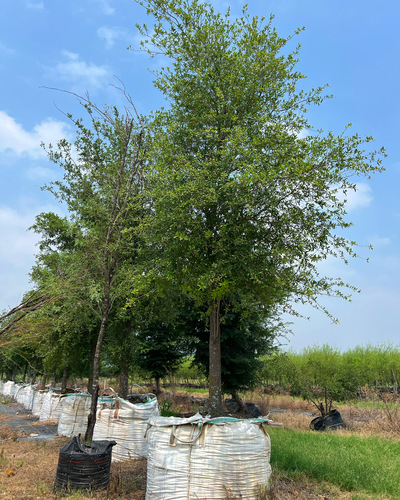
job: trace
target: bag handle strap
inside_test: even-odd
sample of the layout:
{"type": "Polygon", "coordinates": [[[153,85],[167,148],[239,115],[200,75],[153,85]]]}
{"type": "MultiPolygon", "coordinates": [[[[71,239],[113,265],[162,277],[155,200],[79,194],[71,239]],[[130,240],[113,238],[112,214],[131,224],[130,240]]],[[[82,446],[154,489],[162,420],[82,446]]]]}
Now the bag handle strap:
{"type": "MultiPolygon", "coordinates": [[[[176,441],[177,441],[183,444],[187,444],[191,445],[195,443],[200,437],[202,434],[204,427],[202,422],[201,421],[198,425],[198,432],[196,436],[189,440],[183,440],[178,437],[175,432],[177,426],[175,425],[172,426],[170,438],[170,446],[176,446],[176,441]]],[[[192,425],[192,435],[194,432],[194,425],[192,425]]]]}

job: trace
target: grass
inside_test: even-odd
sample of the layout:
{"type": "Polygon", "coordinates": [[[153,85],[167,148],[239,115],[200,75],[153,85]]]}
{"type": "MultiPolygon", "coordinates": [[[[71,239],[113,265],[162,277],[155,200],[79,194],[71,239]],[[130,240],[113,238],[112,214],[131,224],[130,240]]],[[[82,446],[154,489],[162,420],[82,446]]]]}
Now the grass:
{"type": "MultiPolygon", "coordinates": [[[[270,395],[253,393],[244,398],[264,408],[262,413],[267,415],[269,407],[286,408],[286,413],[270,413],[275,422],[283,422],[284,428],[268,426],[272,444],[271,464],[273,469],[271,488],[259,500],[327,499],[360,500],[377,500],[400,499],[400,418],[400,408],[389,405],[385,408],[343,407],[349,426],[349,430],[323,433],[308,431],[311,415],[298,412],[311,409],[306,402],[283,395],[270,395]]],[[[0,425],[0,498],[5,498],[26,500],[35,498],[62,499],[53,490],[60,447],[67,442],[68,438],[56,437],[53,442],[41,442],[15,441],[18,436],[7,424],[8,417],[0,425]],[[15,473],[8,475],[10,468],[15,473]]],[[[144,499],[146,484],[146,460],[126,462],[112,465],[108,491],[89,493],[73,492],[67,499],[144,499]]],[[[184,398],[184,393],[177,391],[168,395],[168,399],[160,398],[160,405],[167,411],[195,411],[190,398],[184,398]]],[[[185,391],[187,396],[192,391],[185,391]]]]}
{"type": "Polygon", "coordinates": [[[375,437],[363,437],[335,432],[320,433],[312,432],[302,432],[279,428],[268,428],[272,443],[271,464],[273,468],[284,473],[293,478],[304,478],[308,477],[318,481],[327,482],[343,490],[376,495],[385,495],[389,498],[400,499],[400,491],[399,473],[400,467],[400,448],[399,443],[375,437]]]}
{"type": "Polygon", "coordinates": [[[189,394],[193,395],[197,394],[202,397],[207,397],[208,395],[209,390],[205,388],[184,388],[172,386],[164,386],[163,389],[164,392],[172,392],[185,394],[189,394]]]}

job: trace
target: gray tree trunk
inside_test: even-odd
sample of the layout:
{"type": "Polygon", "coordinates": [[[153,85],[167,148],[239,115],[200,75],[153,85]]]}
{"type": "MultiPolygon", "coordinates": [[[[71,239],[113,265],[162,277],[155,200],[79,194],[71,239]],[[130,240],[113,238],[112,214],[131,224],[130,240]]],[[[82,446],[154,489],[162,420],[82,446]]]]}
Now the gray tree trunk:
{"type": "Polygon", "coordinates": [[[210,410],[212,414],[217,415],[223,411],[221,381],[221,351],[220,328],[220,300],[214,299],[210,305],[210,328],[209,351],[209,400],[210,410]]]}

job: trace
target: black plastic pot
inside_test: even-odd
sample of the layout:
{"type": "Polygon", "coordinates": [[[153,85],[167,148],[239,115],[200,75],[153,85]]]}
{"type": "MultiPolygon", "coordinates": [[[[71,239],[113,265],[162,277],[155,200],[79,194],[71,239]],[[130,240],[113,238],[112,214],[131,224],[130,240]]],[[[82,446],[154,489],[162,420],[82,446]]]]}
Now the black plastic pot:
{"type": "Polygon", "coordinates": [[[314,430],[323,431],[329,429],[333,429],[338,428],[345,427],[345,425],[340,414],[338,410],[334,409],[327,415],[323,418],[319,416],[313,419],[310,424],[310,428],[314,430]]]}
{"type": "Polygon", "coordinates": [[[114,441],[93,441],[90,446],[86,445],[79,435],[75,437],[60,450],[59,458],[54,489],[57,491],[62,491],[74,489],[89,490],[98,490],[107,488],[109,481],[112,451],[112,447],[117,443],[114,441]]]}

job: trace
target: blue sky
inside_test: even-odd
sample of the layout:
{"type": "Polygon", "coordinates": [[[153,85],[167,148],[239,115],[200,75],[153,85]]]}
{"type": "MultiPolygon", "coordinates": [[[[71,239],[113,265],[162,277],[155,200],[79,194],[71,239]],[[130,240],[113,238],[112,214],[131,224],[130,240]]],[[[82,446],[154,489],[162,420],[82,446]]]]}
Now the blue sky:
{"type": "MultiPolygon", "coordinates": [[[[349,217],[355,224],[346,235],[361,245],[359,252],[362,258],[351,261],[348,267],[330,260],[321,264],[321,269],[334,276],[338,275],[363,290],[350,304],[332,298],[323,302],[341,322],[336,326],[320,312],[305,308],[301,311],[311,320],[294,320],[292,335],[284,343],[297,350],[312,344],[330,343],[344,349],[355,345],[386,342],[400,345],[400,200],[398,195],[400,179],[400,40],[398,36],[399,0],[374,1],[368,0],[338,0],[331,2],[320,0],[248,0],[250,12],[256,15],[275,15],[274,24],[281,36],[289,36],[298,26],[307,28],[292,43],[293,48],[301,42],[299,69],[308,77],[306,82],[311,87],[328,83],[334,98],[310,112],[310,120],[315,127],[340,133],[350,121],[354,132],[375,137],[377,147],[387,148],[386,171],[367,181],[361,179],[357,193],[350,197],[348,207],[349,217]],[[370,243],[374,246],[373,252],[366,249],[370,243]]],[[[161,63],[157,58],[150,60],[146,54],[126,49],[130,45],[138,47],[139,37],[134,24],[146,21],[144,9],[131,0],[5,0],[0,7],[0,71],[1,79],[0,110],[0,311],[16,305],[29,287],[28,273],[34,261],[37,237],[27,229],[39,212],[52,210],[60,212],[61,208],[49,194],[39,189],[43,184],[55,178],[57,172],[40,147],[40,142],[53,143],[63,137],[71,139],[73,131],[64,113],[83,114],[73,96],[43,88],[53,87],[83,94],[87,92],[97,104],[121,104],[121,95],[109,84],[116,83],[115,76],[122,80],[141,113],[146,113],[162,105],[164,101],[153,87],[151,70],[161,63]]],[[[243,4],[240,0],[216,1],[212,3],[224,11],[229,4],[234,14],[238,14],[243,4]]]]}

